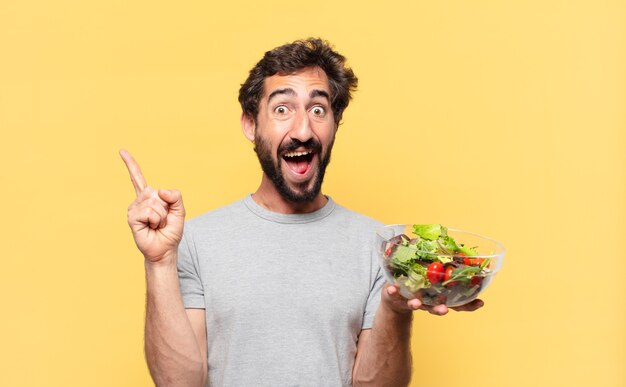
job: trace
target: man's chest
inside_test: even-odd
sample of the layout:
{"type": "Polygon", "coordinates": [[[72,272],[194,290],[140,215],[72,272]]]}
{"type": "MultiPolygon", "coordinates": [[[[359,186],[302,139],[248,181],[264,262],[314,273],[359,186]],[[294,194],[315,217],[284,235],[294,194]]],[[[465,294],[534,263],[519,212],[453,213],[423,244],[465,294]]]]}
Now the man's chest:
{"type": "Polygon", "coordinates": [[[207,311],[212,323],[224,326],[231,326],[256,320],[256,324],[283,324],[291,320],[296,324],[303,324],[302,318],[307,321],[316,320],[321,324],[336,324],[360,326],[362,317],[371,286],[371,249],[365,244],[347,244],[336,235],[292,234],[274,238],[238,238],[236,243],[217,249],[205,250],[199,249],[198,255],[207,311]]]}

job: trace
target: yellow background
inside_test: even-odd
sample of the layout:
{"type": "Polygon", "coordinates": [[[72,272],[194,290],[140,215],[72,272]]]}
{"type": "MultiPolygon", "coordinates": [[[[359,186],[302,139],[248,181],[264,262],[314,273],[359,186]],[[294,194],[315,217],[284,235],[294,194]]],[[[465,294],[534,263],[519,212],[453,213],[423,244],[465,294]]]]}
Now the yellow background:
{"type": "Polygon", "coordinates": [[[478,312],[438,317],[416,313],[412,342],[415,370],[412,386],[626,386],[626,270],[624,242],[626,231],[626,7],[622,1],[527,1],[269,2],[35,1],[0,1],[0,198],[2,205],[0,287],[0,386],[150,386],[141,348],[145,292],[143,265],[126,223],[126,207],[133,199],[133,190],[117,151],[123,146],[135,154],[151,186],[181,189],[190,217],[231,202],[256,189],[261,170],[239,127],[238,86],[265,50],[301,37],[322,36],[349,58],[361,85],[339,131],[324,190],[338,202],[387,223],[436,222],[485,234],[501,241],[509,249],[504,268],[485,295],[486,307],[478,312]]]}

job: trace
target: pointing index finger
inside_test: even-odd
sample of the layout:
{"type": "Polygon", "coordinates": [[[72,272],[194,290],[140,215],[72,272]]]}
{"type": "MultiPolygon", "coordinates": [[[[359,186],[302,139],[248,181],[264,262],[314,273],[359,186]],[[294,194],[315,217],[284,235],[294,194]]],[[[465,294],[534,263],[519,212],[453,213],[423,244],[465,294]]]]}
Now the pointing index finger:
{"type": "Polygon", "coordinates": [[[139,166],[132,156],[125,150],[123,149],[119,152],[129,172],[131,180],[135,190],[136,194],[139,195],[147,186],[146,181],[141,171],[139,166]]]}

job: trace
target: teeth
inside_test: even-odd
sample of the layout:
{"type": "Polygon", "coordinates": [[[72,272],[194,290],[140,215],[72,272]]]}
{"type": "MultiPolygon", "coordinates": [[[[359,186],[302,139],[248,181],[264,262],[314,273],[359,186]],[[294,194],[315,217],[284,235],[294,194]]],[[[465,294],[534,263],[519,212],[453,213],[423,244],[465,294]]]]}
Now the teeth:
{"type": "Polygon", "coordinates": [[[311,153],[311,151],[307,151],[303,152],[289,152],[284,155],[286,157],[292,157],[303,156],[311,153]]]}

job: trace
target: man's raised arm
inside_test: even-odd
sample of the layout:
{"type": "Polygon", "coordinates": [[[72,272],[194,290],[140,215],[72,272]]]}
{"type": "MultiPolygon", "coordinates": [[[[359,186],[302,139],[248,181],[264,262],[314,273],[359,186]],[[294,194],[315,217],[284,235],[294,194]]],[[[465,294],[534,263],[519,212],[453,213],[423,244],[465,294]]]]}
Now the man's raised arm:
{"type": "Polygon", "coordinates": [[[177,270],[177,250],[182,237],[185,213],[181,195],[178,191],[156,190],[148,186],[138,165],[129,153],[123,150],[120,154],[128,169],[137,197],[128,208],[128,222],[137,246],[144,256],[147,292],[145,338],[145,347],[147,363],[152,377],[157,386],[203,386],[207,378],[207,364],[206,321],[203,309],[185,309],[182,300],[177,270]]]}

